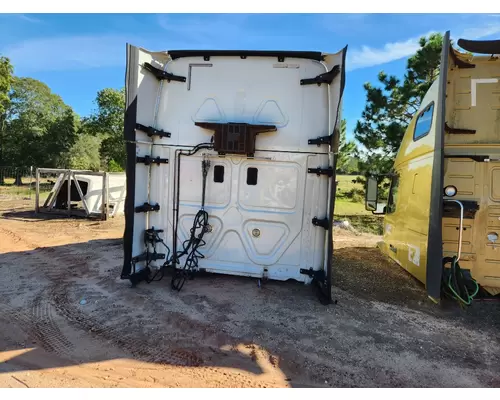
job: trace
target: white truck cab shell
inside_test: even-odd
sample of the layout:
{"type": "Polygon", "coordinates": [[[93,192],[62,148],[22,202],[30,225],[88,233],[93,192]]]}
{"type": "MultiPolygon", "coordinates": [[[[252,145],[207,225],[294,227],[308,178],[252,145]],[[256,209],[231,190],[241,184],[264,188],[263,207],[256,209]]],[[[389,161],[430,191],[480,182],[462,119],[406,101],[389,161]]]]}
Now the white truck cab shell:
{"type": "MultiPolygon", "coordinates": [[[[202,159],[211,161],[205,185],[204,208],[208,214],[208,225],[195,269],[210,272],[280,280],[291,279],[307,283],[317,282],[326,298],[330,299],[330,267],[332,248],[332,229],[335,189],[335,169],[342,96],[345,84],[345,59],[347,48],[335,53],[276,51],[223,51],[197,50],[153,52],[127,44],[125,139],[127,143],[127,196],[125,209],[124,262],[121,278],[129,279],[147,267],[155,271],[168,263],[168,254],[162,259],[150,258],[154,251],[165,253],[182,250],[189,237],[195,216],[201,207],[203,190],[202,159]],[[145,242],[145,230],[153,228],[161,231],[159,235],[168,249],[160,244],[155,249],[145,242]],[[180,156],[180,152],[193,154],[180,156]]],[[[183,268],[186,259],[181,257],[174,268],[183,268]]]]}
{"type": "MultiPolygon", "coordinates": [[[[103,176],[89,175],[79,171],[75,171],[75,177],[78,181],[84,197],[82,200],[77,192],[74,199],[72,196],[72,201],[85,201],[89,214],[101,214],[103,205],[103,176]]],[[[107,191],[109,206],[112,210],[112,216],[124,215],[124,200],[126,197],[126,173],[107,173],[108,185],[107,191]]],[[[52,189],[53,194],[60,187],[67,185],[67,178],[64,173],[60,173],[52,189]]],[[[62,195],[59,191],[59,196],[62,200],[66,200],[67,194],[62,195]]],[[[64,208],[68,207],[65,204],[64,208]]]]}

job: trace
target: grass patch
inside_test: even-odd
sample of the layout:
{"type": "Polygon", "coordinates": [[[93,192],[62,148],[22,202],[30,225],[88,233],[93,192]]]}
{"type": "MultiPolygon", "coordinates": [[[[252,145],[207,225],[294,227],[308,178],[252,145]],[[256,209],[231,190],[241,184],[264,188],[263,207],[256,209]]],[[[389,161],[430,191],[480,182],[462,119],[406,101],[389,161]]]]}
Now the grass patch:
{"type": "Polygon", "coordinates": [[[383,234],[383,216],[374,215],[369,211],[365,210],[364,199],[364,188],[362,184],[354,182],[358,176],[337,175],[336,179],[338,180],[334,218],[340,220],[348,220],[354,228],[359,232],[381,235],[383,234]]]}
{"type": "MultiPolygon", "coordinates": [[[[30,199],[34,200],[36,196],[36,188],[34,182],[31,186],[27,185],[18,186],[16,185],[0,185],[0,195],[5,198],[6,197],[30,199]]],[[[42,186],[40,189],[40,203],[46,200],[50,192],[51,188],[46,188],[42,186]]]]}
{"type": "Polygon", "coordinates": [[[349,221],[356,231],[364,233],[379,235],[383,235],[383,216],[373,215],[351,215],[344,218],[349,221]]]}
{"type": "Polygon", "coordinates": [[[343,216],[360,215],[372,215],[371,212],[365,210],[364,203],[359,202],[355,202],[351,200],[343,198],[337,198],[335,202],[335,215],[343,216]]]}
{"type": "Polygon", "coordinates": [[[360,215],[372,215],[371,212],[365,210],[364,203],[364,189],[363,184],[352,182],[356,180],[357,176],[343,175],[337,175],[336,178],[338,182],[337,187],[335,207],[335,215],[343,216],[360,215]]]}

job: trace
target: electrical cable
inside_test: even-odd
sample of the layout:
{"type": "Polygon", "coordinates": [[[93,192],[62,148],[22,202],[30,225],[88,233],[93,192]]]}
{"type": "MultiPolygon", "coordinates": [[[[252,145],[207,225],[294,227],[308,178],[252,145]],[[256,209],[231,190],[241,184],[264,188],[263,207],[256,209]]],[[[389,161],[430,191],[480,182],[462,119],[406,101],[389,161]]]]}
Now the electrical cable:
{"type": "Polygon", "coordinates": [[[203,177],[202,188],[202,203],[201,208],[196,215],[194,219],[192,228],[190,230],[190,237],[182,244],[183,250],[177,251],[178,228],[180,195],[180,182],[181,156],[190,156],[195,154],[202,149],[213,149],[213,143],[200,143],[188,152],[179,149],[175,151],[175,156],[176,162],[174,172],[175,179],[174,184],[173,222],[173,244],[172,257],[166,260],[163,267],[173,266],[174,272],[171,283],[171,288],[180,292],[187,278],[193,277],[194,272],[198,266],[198,260],[204,256],[197,249],[206,244],[203,240],[203,235],[207,231],[208,221],[208,214],[204,209],[206,189],[206,180],[210,164],[209,160],[204,157],[202,163],[202,173],[203,177]],[[180,256],[188,255],[185,263],[183,269],[178,269],[176,265],[180,263],[180,256]]]}
{"type": "Polygon", "coordinates": [[[471,279],[466,278],[458,263],[457,256],[447,257],[443,259],[443,266],[444,270],[443,277],[443,293],[448,297],[455,300],[458,300],[461,305],[469,306],[479,291],[479,285],[474,279],[470,278],[471,279]],[[450,262],[452,264],[448,272],[444,266],[450,262]]]}
{"type": "Polygon", "coordinates": [[[187,254],[187,257],[185,263],[182,269],[176,269],[172,278],[171,285],[172,289],[180,291],[184,285],[186,280],[192,277],[194,273],[198,268],[198,263],[200,258],[204,258],[203,254],[198,251],[198,249],[207,243],[202,238],[207,231],[208,221],[208,214],[205,210],[206,182],[210,165],[210,161],[205,157],[203,157],[202,166],[202,199],[201,208],[196,215],[194,219],[192,228],[190,230],[190,237],[183,244],[183,250],[175,255],[175,264],[179,263],[179,258],[187,254]]]}
{"type": "MultiPolygon", "coordinates": [[[[147,231],[145,235],[145,240],[146,248],[148,249],[148,242],[152,244],[153,248],[153,255],[158,254],[156,250],[156,243],[161,243],[166,248],[167,252],[165,258],[168,260],[170,256],[170,249],[165,243],[159,236],[158,232],[153,228],[147,231]]],[[[156,271],[155,275],[151,278],[147,278],[146,281],[148,283],[155,281],[161,281],[164,275],[164,267],[162,266],[156,271]],[[162,274],[159,279],[155,279],[158,274],[162,274]]],[[[146,266],[149,268],[149,261],[148,259],[146,266]]],[[[148,254],[149,256],[149,251],[147,250],[148,254]]]]}
{"type": "Polygon", "coordinates": [[[202,162],[202,195],[201,208],[196,215],[194,219],[189,238],[183,242],[181,251],[177,251],[178,226],[180,195],[180,166],[181,156],[190,156],[195,154],[202,149],[213,149],[213,143],[202,143],[187,151],[178,149],[175,153],[176,161],[174,172],[175,179],[174,183],[173,228],[173,248],[172,253],[170,249],[160,237],[158,233],[163,231],[154,230],[154,228],[146,230],[144,237],[144,243],[146,247],[146,265],[144,269],[137,273],[135,271],[135,262],[133,262],[133,269],[134,273],[133,286],[143,280],[149,283],[162,280],[165,268],[172,266],[174,268],[174,272],[171,283],[171,288],[180,292],[186,280],[193,277],[195,272],[198,268],[198,260],[205,257],[197,250],[207,243],[202,239],[204,235],[208,230],[208,214],[205,210],[206,187],[208,172],[211,164],[208,158],[204,154],[202,162]],[[157,243],[161,243],[167,250],[164,264],[150,277],[151,271],[150,262],[157,258],[157,243]],[[183,268],[176,267],[180,262],[180,258],[187,255],[183,268]],[[150,252],[150,244],[152,247],[152,252],[150,252]]]}

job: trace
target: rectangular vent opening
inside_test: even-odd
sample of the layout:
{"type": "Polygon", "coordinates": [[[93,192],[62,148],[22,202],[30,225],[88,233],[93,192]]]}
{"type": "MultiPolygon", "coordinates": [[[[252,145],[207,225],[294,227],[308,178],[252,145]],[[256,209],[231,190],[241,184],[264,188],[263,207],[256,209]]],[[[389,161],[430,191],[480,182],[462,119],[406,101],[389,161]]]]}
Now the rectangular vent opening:
{"type": "Polygon", "coordinates": [[[223,183],[224,181],[224,166],[222,165],[215,165],[214,168],[214,176],[213,178],[215,183],[223,183]]]}
{"type": "Polygon", "coordinates": [[[247,185],[257,185],[258,173],[258,169],[254,167],[251,167],[247,169],[247,185]]]}

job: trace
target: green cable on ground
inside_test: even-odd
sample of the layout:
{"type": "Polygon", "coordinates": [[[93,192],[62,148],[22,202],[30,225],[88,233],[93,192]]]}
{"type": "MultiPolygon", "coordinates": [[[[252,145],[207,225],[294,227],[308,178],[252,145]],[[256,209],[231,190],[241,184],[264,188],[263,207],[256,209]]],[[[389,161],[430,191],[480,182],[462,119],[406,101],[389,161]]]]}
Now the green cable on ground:
{"type": "Polygon", "coordinates": [[[475,280],[473,279],[471,280],[475,283],[476,288],[473,294],[469,296],[468,290],[466,286],[464,288],[467,296],[467,300],[464,300],[453,288],[451,283],[452,275],[455,271],[455,267],[458,263],[455,256],[452,262],[450,274],[447,285],[448,287],[455,296],[456,299],[460,301],[467,306],[471,304],[473,299],[477,294],[479,290],[479,286],[475,280]]]}

